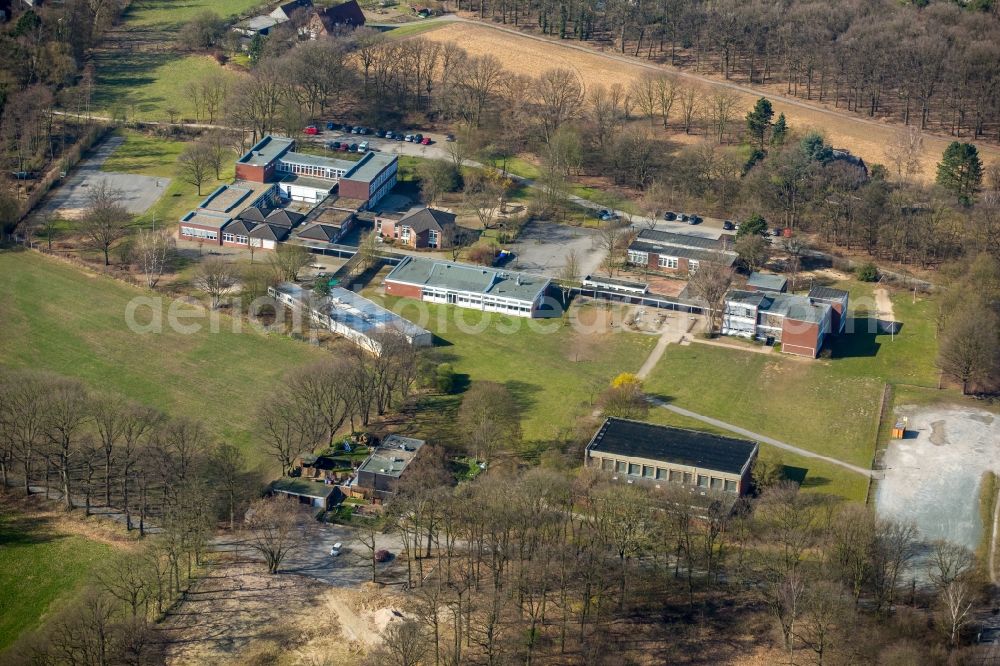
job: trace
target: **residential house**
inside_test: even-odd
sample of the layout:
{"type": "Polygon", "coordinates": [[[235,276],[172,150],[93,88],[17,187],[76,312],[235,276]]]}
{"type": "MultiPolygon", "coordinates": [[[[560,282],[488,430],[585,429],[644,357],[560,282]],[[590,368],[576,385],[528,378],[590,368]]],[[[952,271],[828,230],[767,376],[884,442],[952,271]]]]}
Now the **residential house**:
{"type": "Polygon", "coordinates": [[[247,37],[252,37],[256,35],[267,36],[272,28],[279,23],[273,17],[266,15],[254,16],[239,22],[233,28],[233,30],[247,37]]]}
{"type": "Polygon", "coordinates": [[[782,352],[815,358],[832,331],[833,309],[830,304],[799,295],[760,291],[732,290],[726,296],[723,313],[722,334],[756,339],[772,343],[780,343],[782,352]]]}
{"type": "Polygon", "coordinates": [[[702,262],[716,262],[730,268],[734,266],[737,256],[736,252],[730,249],[728,238],[717,239],[652,229],[643,229],[628,247],[627,259],[630,265],[653,272],[676,275],[687,275],[696,272],[702,262]]]}
{"type": "Polygon", "coordinates": [[[348,1],[325,9],[317,8],[312,11],[302,31],[313,40],[331,36],[343,31],[365,26],[365,17],[363,12],[356,0],[348,1]]]}
{"type": "Polygon", "coordinates": [[[395,492],[398,485],[424,446],[425,441],[393,434],[383,439],[359,468],[355,483],[351,487],[351,491],[359,491],[366,497],[382,501],[386,500],[395,492]]]}
{"type": "Polygon", "coordinates": [[[291,308],[308,313],[312,321],[323,325],[333,332],[346,338],[374,354],[381,354],[381,344],[378,333],[390,329],[400,332],[412,347],[430,346],[433,342],[433,334],[350,290],[340,287],[330,287],[328,295],[318,296],[296,284],[286,282],[268,289],[269,296],[291,308]]]}
{"type": "Polygon", "coordinates": [[[787,292],[787,279],[779,275],[756,272],[752,272],[747,281],[746,286],[746,290],[751,291],[760,291],[782,293],[787,292]]]}
{"type": "Polygon", "coordinates": [[[449,248],[454,244],[457,234],[456,215],[439,209],[426,207],[414,207],[403,213],[382,213],[375,216],[375,231],[383,238],[396,240],[400,243],[416,249],[428,248],[435,249],[449,248]]]}
{"type": "Polygon", "coordinates": [[[313,8],[313,4],[311,0],[289,0],[278,5],[269,15],[272,18],[278,23],[282,23],[294,20],[300,13],[313,8]]]}
{"type": "Polygon", "coordinates": [[[665,488],[670,484],[691,488],[704,494],[711,492],[739,496],[747,494],[751,488],[751,469],[759,451],[759,445],[753,441],[721,436],[704,432],[617,418],[607,418],[586,447],[584,465],[601,470],[619,482],[640,484],[656,488],[665,488]]]}
{"type": "Polygon", "coordinates": [[[561,315],[561,310],[546,297],[550,284],[549,278],[497,269],[406,255],[385,278],[386,292],[391,295],[444,304],[453,304],[459,307],[533,318],[561,315]]]}

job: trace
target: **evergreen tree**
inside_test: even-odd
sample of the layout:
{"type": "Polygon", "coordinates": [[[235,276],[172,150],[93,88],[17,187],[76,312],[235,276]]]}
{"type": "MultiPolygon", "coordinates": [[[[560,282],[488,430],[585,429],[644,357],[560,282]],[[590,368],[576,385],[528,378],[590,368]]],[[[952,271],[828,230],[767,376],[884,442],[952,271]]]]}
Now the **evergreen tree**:
{"type": "Polygon", "coordinates": [[[780,113],[772,129],[771,144],[775,146],[780,146],[784,144],[788,131],[787,121],[783,113],[780,113]]]}
{"type": "Polygon", "coordinates": [[[959,201],[966,205],[970,205],[981,185],[983,175],[982,164],[975,146],[969,143],[960,143],[956,141],[951,143],[945,150],[941,161],[937,167],[937,183],[955,195],[959,201]]]}
{"type": "Polygon", "coordinates": [[[264,43],[264,39],[258,32],[251,40],[248,49],[248,54],[251,66],[255,66],[259,62],[263,53],[264,43]]]}
{"type": "Polygon", "coordinates": [[[773,116],[773,109],[770,101],[762,97],[756,103],[752,111],[748,112],[746,119],[748,131],[750,135],[758,144],[760,150],[763,150],[767,132],[770,127],[773,116]]]}

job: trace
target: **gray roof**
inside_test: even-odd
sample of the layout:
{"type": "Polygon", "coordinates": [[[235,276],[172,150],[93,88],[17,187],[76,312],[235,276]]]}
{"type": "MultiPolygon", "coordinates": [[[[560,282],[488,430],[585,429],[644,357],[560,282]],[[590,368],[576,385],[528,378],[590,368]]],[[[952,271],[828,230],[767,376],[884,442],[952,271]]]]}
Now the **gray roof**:
{"type": "Polygon", "coordinates": [[[810,289],[808,296],[814,299],[841,301],[845,300],[850,296],[848,291],[827,287],[819,286],[815,286],[810,289]]]}
{"type": "Polygon", "coordinates": [[[200,203],[198,207],[204,209],[222,212],[229,212],[245,203],[250,203],[247,199],[254,193],[254,189],[247,187],[242,187],[234,185],[221,185],[204,199],[200,203]]]}
{"type": "Polygon", "coordinates": [[[637,240],[629,245],[629,250],[651,253],[655,253],[661,256],[691,259],[698,261],[716,262],[728,267],[734,265],[737,257],[736,253],[701,249],[652,243],[637,240]]]}
{"type": "Polygon", "coordinates": [[[368,152],[358,162],[354,163],[352,168],[345,174],[344,179],[366,182],[370,182],[389,166],[398,161],[397,156],[382,153],[368,152]]]}
{"type": "Polygon", "coordinates": [[[285,209],[275,209],[268,213],[264,223],[291,228],[297,225],[306,215],[285,209]]]}
{"type": "Polygon", "coordinates": [[[257,226],[257,222],[237,218],[225,227],[225,232],[240,235],[249,235],[252,230],[257,226]]]}
{"type": "Polygon", "coordinates": [[[268,135],[262,139],[237,161],[240,163],[255,166],[264,166],[270,163],[291,149],[294,145],[294,140],[282,137],[275,137],[268,135]]]}
{"type": "Polygon", "coordinates": [[[280,156],[283,163],[322,167],[346,171],[354,167],[357,162],[355,161],[333,158],[317,155],[289,151],[280,156]]]}
{"type": "Polygon", "coordinates": [[[419,257],[407,256],[386,276],[386,280],[421,286],[427,286],[456,291],[461,291],[485,294],[533,303],[549,284],[549,279],[527,274],[419,257]]]}
{"type": "Polygon", "coordinates": [[[260,15],[252,17],[240,22],[239,26],[246,29],[258,32],[262,30],[266,30],[276,25],[277,21],[271,16],[260,15]]]}
{"type": "Polygon", "coordinates": [[[638,236],[638,240],[659,244],[705,250],[724,250],[727,244],[722,240],[680,233],[662,231],[654,229],[643,229],[638,236]]]}
{"type": "Polygon", "coordinates": [[[209,228],[220,229],[233,219],[224,214],[201,210],[191,211],[182,218],[181,222],[209,228]]]}
{"type": "Polygon", "coordinates": [[[283,241],[290,234],[290,228],[281,225],[264,223],[257,226],[250,232],[250,237],[278,241],[283,241]]]}
{"type": "Polygon", "coordinates": [[[820,323],[831,309],[829,304],[822,302],[815,303],[807,296],[791,294],[770,292],[759,292],[740,290],[733,290],[728,293],[726,297],[727,302],[739,303],[756,307],[761,312],[794,320],[815,323],[820,323]]]}
{"type": "Polygon", "coordinates": [[[329,192],[335,187],[337,181],[330,179],[326,179],[295,174],[287,174],[282,176],[280,183],[285,184],[312,188],[318,190],[329,192]]]}
{"type": "Polygon", "coordinates": [[[364,462],[359,468],[359,473],[363,471],[394,477],[399,477],[424,444],[423,440],[405,437],[393,434],[386,437],[364,462]]]}
{"type": "Polygon", "coordinates": [[[760,289],[779,292],[783,291],[787,285],[787,279],[779,275],[755,272],[752,272],[747,282],[747,286],[752,286],[760,289]]]}
{"type": "Polygon", "coordinates": [[[334,485],[311,481],[300,478],[284,477],[271,483],[271,487],[274,492],[280,492],[298,496],[302,496],[323,499],[327,499],[337,489],[334,485]]]}
{"type": "Polygon", "coordinates": [[[454,226],[457,215],[437,209],[425,207],[416,207],[410,209],[398,222],[410,227],[414,232],[419,233],[428,230],[437,230],[442,231],[447,226],[454,226]]]}
{"type": "Polygon", "coordinates": [[[335,242],[341,232],[340,226],[334,226],[327,224],[313,224],[299,230],[296,234],[297,237],[301,238],[326,242],[335,242]]]}

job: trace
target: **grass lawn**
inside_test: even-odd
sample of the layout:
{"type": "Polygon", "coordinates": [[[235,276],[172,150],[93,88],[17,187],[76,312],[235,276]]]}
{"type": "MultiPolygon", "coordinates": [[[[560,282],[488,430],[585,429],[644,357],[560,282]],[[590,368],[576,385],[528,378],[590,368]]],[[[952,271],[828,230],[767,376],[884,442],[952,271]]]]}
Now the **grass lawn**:
{"type": "Polygon", "coordinates": [[[145,213],[136,219],[139,224],[145,226],[155,221],[172,225],[184,214],[196,207],[200,201],[222,183],[231,182],[234,175],[234,159],[225,160],[220,179],[211,178],[202,187],[200,196],[195,187],[177,178],[177,161],[187,142],[165,139],[129,130],[122,130],[125,141],[102,166],[103,171],[129,173],[170,178],[171,182],[159,200],[145,213]]]}
{"type": "Polygon", "coordinates": [[[46,521],[12,512],[0,506],[0,651],[11,644],[22,632],[34,628],[49,608],[58,600],[69,598],[113,551],[112,546],[77,535],[65,534],[49,529],[46,521]]]}
{"type": "Polygon", "coordinates": [[[385,33],[391,39],[396,39],[407,38],[437,29],[447,24],[447,21],[433,19],[425,20],[409,22],[393,28],[385,33]]]}
{"type": "MultiPolygon", "coordinates": [[[[0,362],[11,366],[46,369],[82,379],[95,388],[113,390],[177,416],[183,415],[204,420],[216,435],[241,446],[253,462],[265,460],[251,440],[252,418],[256,405],[269,394],[272,386],[286,371],[320,357],[321,352],[280,335],[266,336],[253,332],[233,333],[230,320],[221,317],[217,333],[209,332],[207,320],[190,318],[189,323],[201,323],[201,330],[187,335],[169,329],[166,313],[169,301],[164,301],[164,332],[141,334],[130,331],[124,318],[129,300],[149,293],[113,280],[97,276],[31,252],[0,252],[0,273],[6,277],[6,288],[0,300],[0,334],[6,342],[0,362]]],[[[140,308],[135,320],[149,322],[149,308],[140,308]]]]}
{"type": "MultiPolygon", "coordinates": [[[[620,372],[635,372],[654,346],[656,337],[622,332],[581,334],[563,320],[529,320],[447,306],[379,296],[371,289],[365,294],[429,330],[437,336],[435,352],[440,362],[450,362],[462,377],[462,382],[488,380],[504,383],[523,407],[524,454],[535,454],[570,433],[578,420],[593,411],[592,399],[620,372]],[[425,322],[416,315],[425,306],[430,315],[425,322]]],[[[458,406],[456,396],[448,396],[434,401],[433,407],[438,415],[458,406]]],[[[585,317],[590,306],[575,309],[578,316],[585,317]]]]}
{"type": "MultiPolygon", "coordinates": [[[[97,84],[94,96],[94,106],[100,112],[109,113],[116,107],[120,107],[128,120],[168,121],[170,116],[165,110],[173,106],[179,114],[178,118],[194,120],[196,109],[186,88],[190,82],[203,80],[211,73],[220,72],[235,81],[236,75],[223,69],[211,56],[184,54],[168,51],[149,52],[138,49],[134,51],[103,51],[96,54],[97,72],[97,84]]],[[[200,117],[200,122],[208,122],[207,117],[200,117]]]]}
{"type": "Polygon", "coordinates": [[[176,31],[185,23],[201,12],[209,10],[224,18],[232,17],[258,7],[264,8],[269,4],[258,0],[187,0],[180,2],[173,0],[134,0],[124,14],[124,21],[128,27],[139,27],[169,31],[176,31]]]}
{"type": "Polygon", "coordinates": [[[686,347],[671,345],[647,382],[648,390],[693,411],[715,417],[803,448],[866,467],[871,463],[876,433],[879,405],[883,384],[879,379],[865,377],[843,377],[831,371],[831,361],[790,358],[776,354],[766,355],[696,344],[686,347]]]}

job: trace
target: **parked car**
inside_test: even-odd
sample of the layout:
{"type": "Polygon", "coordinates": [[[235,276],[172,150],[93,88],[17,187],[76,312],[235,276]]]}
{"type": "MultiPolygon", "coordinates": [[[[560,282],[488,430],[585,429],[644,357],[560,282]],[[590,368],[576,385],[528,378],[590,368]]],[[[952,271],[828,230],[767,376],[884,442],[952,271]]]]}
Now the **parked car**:
{"type": "Polygon", "coordinates": [[[704,219],[697,215],[690,215],[688,219],[688,224],[693,225],[700,224],[704,219]]]}
{"type": "Polygon", "coordinates": [[[316,135],[319,133],[319,129],[313,125],[309,125],[304,130],[305,135],[316,135]]]}
{"type": "Polygon", "coordinates": [[[389,140],[394,139],[394,135],[393,131],[389,130],[387,130],[384,135],[384,138],[389,139],[389,140]]]}
{"type": "Polygon", "coordinates": [[[330,143],[329,142],[328,147],[332,150],[339,150],[341,145],[341,141],[334,141],[330,143]]]}
{"type": "Polygon", "coordinates": [[[357,126],[355,126],[351,128],[350,133],[353,134],[359,134],[361,129],[361,127],[357,126]]]}
{"type": "Polygon", "coordinates": [[[331,548],[330,553],[331,556],[339,556],[343,547],[341,542],[335,542],[331,548]]]}
{"type": "Polygon", "coordinates": [[[367,151],[369,146],[369,142],[367,141],[363,141],[358,145],[357,152],[362,153],[367,151]]]}
{"type": "Polygon", "coordinates": [[[610,216],[610,212],[606,209],[601,209],[594,215],[600,219],[605,219],[606,216],[610,216]]]}
{"type": "Polygon", "coordinates": [[[494,260],[494,266],[499,267],[505,265],[510,262],[514,259],[516,255],[512,252],[508,250],[500,250],[497,254],[494,260]]]}
{"type": "Polygon", "coordinates": [[[423,139],[424,138],[422,134],[418,133],[413,135],[413,139],[412,139],[414,143],[421,143],[423,139]]]}
{"type": "Polygon", "coordinates": [[[455,141],[455,138],[453,134],[449,133],[450,134],[446,134],[446,141],[451,142],[455,141]]]}
{"type": "Polygon", "coordinates": [[[673,212],[669,211],[668,211],[664,213],[664,220],[671,221],[676,220],[677,218],[677,214],[673,212]]]}
{"type": "Polygon", "coordinates": [[[412,142],[414,137],[414,135],[412,134],[406,134],[404,138],[404,140],[408,142],[412,142]]]}
{"type": "Polygon", "coordinates": [[[374,557],[375,561],[380,563],[389,561],[393,557],[390,551],[384,549],[380,549],[374,552],[374,557]]]}
{"type": "Polygon", "coordinates": [[[393,135],[394,140],[399,141],[404,141],[405,137],[402,131],[395,131],[393,135]]]}
{"type": "Polygon", "coordinates": [[[341,151],[345,151],[349,150],[349,143],[345,141],[341,142],[339,150],[341,151]]]}
{"type": "Polygon", "coordinates": [[[351,143],[348,149],[351,152],[357,152],[358,148],[358,144],[356,143],[351,143]]]}
{"type": "Polygon", "coordinates": [[[678,213],[677,219],[678,221],[687,222],[689,218],[688,214],[678,213]]]}
{"type": "Polygon", "coordinates": [[[330,121],[329,120],[326,124],[326,129],[329,130],[333,130],[338,129],[338,127],[334,122],[330,121]]]}
{"type": "Polygon", "coordinates": [[[782,234],[782,230],[776,227],[770,230],[770,235],[774,237],[780,237],[782,234]]]}
{"type": "Polygon", "coordinates": [[[34,179],[36,174],[34,172],[26,171],[12,171],[11,173],[12,177],[16,180],[30,180],[34,179]]]}
{"type": "Polygon", "coordinates": [[[380,138],[384,138],[386,134],[386,130],[382,129],[377,129],[375,133],[375,136],[380,138]]]}
{"type": "Polygon", "coordinates": [[[425,137],[419,142],[423,145],[430,145],[434,142],[433,141],[430,137],[425,137]]]}
{"type": "Polygon", "coordinates": [[[736,228],[735,227],[733,222],[729,220],[725,220],[723,223],[723,229],[727,231],[732,231],[736,228]]]}

